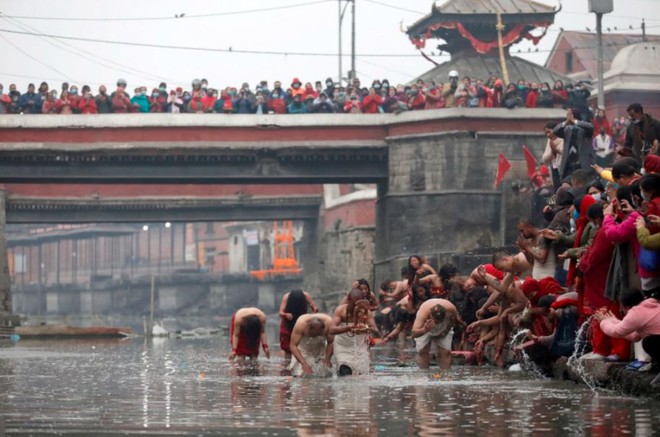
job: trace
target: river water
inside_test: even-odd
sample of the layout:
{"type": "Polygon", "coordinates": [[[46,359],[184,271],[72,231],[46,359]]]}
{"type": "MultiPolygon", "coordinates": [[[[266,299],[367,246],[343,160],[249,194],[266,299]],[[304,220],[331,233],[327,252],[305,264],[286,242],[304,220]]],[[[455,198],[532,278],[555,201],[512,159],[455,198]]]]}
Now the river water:
{"type": "Polygon", "coordinates": [[[160,435],[339,436],[485,435],[492,436],[529,435],[620,435],[651,436],[660,434],[660,403],[646,399],[626,397],[607,391],[593,392],[581,385],[497,369],[456,366],[446,373],[432,367],[430,372],[419,371],[416,367],[395,367],[393,344],[374,349],[374,372],[369,376],[323,379],[295,379],[282,374],[282,356],[260,360],[256,366],[239,367],[228,362],[228,340],[225,334],[206,338],[95,340],[21,340],[15,343],[0,339],[0,434],[15,435],[160,435]]]}

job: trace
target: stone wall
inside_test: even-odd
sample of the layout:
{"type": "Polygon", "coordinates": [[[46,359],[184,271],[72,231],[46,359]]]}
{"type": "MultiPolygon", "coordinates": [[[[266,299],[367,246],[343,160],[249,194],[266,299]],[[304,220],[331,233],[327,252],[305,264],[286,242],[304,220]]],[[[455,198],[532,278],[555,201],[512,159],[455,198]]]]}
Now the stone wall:
{"type": "Polygon", "coordinates": [[[524,159],[521,145],[527,145],[539,158],[545,145],[545,139],[539,127],[539,133],[501,132],[496,133],[474,132],[446,132],[434,134],[411,135],[388,139],[390,177],[388,186],[380,189],[377,204],[378,237],[376,242],[375,277],[377,281],[398,274],[400,260],[414,254],[458,253],[483,248],[506,245],[514,235],[515,223],[528,214],[529,203],[526,196],[517,194],[506,184],[498,189],[493,188],[500,153],[504,154],[514,166],[521,167],[516,162],[524,159]]]}
{"type": "Polygon", "coordinates": [[[319,287],[314,294],[322,298],[329,305],[327,309],[329,311],[351,287],[352,282],[360,278],[367,279],[373,287],[373,265],[375,242],[375,227],[353,227],[345,229],[326,230],[321,240],[320,262],[318,274],[319,282],[319,287]]]}

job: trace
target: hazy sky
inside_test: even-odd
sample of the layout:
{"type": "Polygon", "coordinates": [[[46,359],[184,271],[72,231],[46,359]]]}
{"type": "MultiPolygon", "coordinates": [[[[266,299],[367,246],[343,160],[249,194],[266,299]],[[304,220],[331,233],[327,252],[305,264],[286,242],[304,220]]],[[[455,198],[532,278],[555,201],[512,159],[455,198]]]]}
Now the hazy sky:
{"type": "MultiPolygon", "coordinates": [[[[211,87],[238,86],[246,80],[252,87],[260,80],[280,80],[287,86],[295,75],[305,82],[338,77],[338,0],[245,0],[241,2],[220,0],[0,0],[0,47],[3,61],[0,67],[0,84],[16,83],[22,92],[29,82],[47,81],[57,89],[63,80],[78,84],[90,84],[95,91],[99,84],[114,85],[118,77],[127,78],[129,91],[138,85],[157,86],[160,80],[166,80],[169,86],[189,86],[193,78],[208,78],[211,87]],[[232,49],[230,53],[220,52],[150,48],[53,39],[48,37],[13,34],[3,31],[7,30],[118,41],[203,48],[232,49]],[[276,52],[298,52],[328,54],[333,56],[242,54],[236,50],[276,52]],[[65,18],[103,18],[103,21],[75,21],[34,19],[34,17],[65,18]],[[171,18],[173,19],[117,21],[116,18],[146,18],[171,18]],[[283,8],[276,10],[247,13],[241,12],[265,8],[283,8]],[[217,14],[209,17],[194,18],[202,14],[217,14]],[[184,18],[173,18],[183,12],[184,18]]],[[[356,69],[363,82],[386,77],[393,83],[406,82],[431,68],[432,64],[422,58],[400,29],[400,23],[411,24],[430,11],[432,0],[357,0],[357,54],[356,69]],[[371,56],[393,54],[407,55],[403,57],[371,56]]],[[[536,49],[529,41],[512,47],[512,53],[522,50],[521,56],[538,63],[544,63],[561,27],[568,30],[595,30],[595,16],[588,13],[587,0],[566,0],[551,29],[538,46],[539,53],[527,53],[529,47],[536,49]]],[[[660,0],[615,0],[614,12],[604,17],[604,28],[634,29],[627,32],[640,33],[641,18],[646,19],[648,33],[660,34],[660,0]]],[[[344,73],[350,68],[350,6],[344,19],[344,73]]],[[[549,5],[558,5],[558,0],[538,0],[549,5]]],[[[435,45],[431,42],[425,52],[429,55],[435,45]]],[[[449,58],[435,56],[438,63],[449,58]]]]}

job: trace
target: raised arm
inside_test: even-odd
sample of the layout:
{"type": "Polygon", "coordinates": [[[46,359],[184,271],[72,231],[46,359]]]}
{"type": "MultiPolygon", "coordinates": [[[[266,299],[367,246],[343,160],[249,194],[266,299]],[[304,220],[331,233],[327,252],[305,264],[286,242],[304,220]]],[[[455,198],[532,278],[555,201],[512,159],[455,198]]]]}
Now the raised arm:
{"type": "Polygon", "coordinates": [[[319,310],[318,307],[311,296],[308,292],[304,292],[305,297],[308,305],[312,310],[313,313],[318,313],[319,310]]]}

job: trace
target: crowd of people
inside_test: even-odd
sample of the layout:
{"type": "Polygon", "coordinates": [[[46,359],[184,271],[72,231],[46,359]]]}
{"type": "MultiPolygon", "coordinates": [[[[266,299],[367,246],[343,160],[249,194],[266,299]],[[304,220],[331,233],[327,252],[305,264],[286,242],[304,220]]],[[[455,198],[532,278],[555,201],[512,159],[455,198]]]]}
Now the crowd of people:
{"type": "MultiPolygon", "coordinates": [[[[552,173],[544,165],[529,179],[544,202],[532,202],[533,215],[520,221],[515,253],[495,252],[492,261],[462,275],[449,263],[436,270],[424,256],[410,256],[399,280],[386,280],[375,293],[365,279],[357,280],[331,316],[320,314],[310,295],[298,289],[286,294],[281,305],[280,346],[293,375],[329,376],[334,369],[339,376],[369,372],[371,347],[396,341],[401,362],[406,360],[404,352],[413,340],[419,367],[426,370],[434,359],[443,370],[451,366],[452,351],[470,354],[482,364],[486,347],[493,346],[495,364],[502,366],[512,338],[522,331],[527,341],[518,345],[542,366],[561,356],[627,362],[629,371],[660,373],[660,144],[660,123],[634,103],[627,108],[630,120],[626,137],[610,158],[608,169],[595,163],[594,124],[602,121],[602,114],[593,124],[582,120],[578,110],[568,109],[566,120],[545,126],[552,173]]],[[[266,355],[270,355],[264,332],[266,317],[257,307],[239,310],[232,321],[232,358],[258,357],[260,343],[266,355]]],[[[660,375],[651,384],[660,385],[660,375]]]]}
{"type": "Polygon", "coordinates": [[[135,87],[133,97],[128,94],[126,80],[118,79],[115,91],[110,91],[102,84],[95,95],[89,85],[78,86],[64,82],[58,92],[43,81],[37,89],[34,84],[29,84],[25,94],[18,91],[15,84],[10,84],[7,94],[0,83],[0,114],[70,114],[125,113],[236,113],[240,114],[363,113],[399,113],[403,111],[457,107],[554,108],[578,108],[585,120],[591,118],[591,111],[587,101],[590,95],[588,87],[581,82],[564,86],[563,82],[547,83],[532,83],[521,80],[516,83],[504,84],[502,80],[494,76],[485,81],[467,76],[461,78],[456,70],[450,72],[446,83],[420,80],[410,85],[391,85],[387,79],[374,81],[366,88],[357,77],[347,85],[336,84],[331,77],[321,81],[303,83],[295,77],[289,86],[282,86],[281,81],[275,81],[271,90],[268,81],[262,81],[252,89],[247,82],[240,87],[211,88],[206,79],[194,79],[190,91],[179,87],[170,90],[165,82],[150,91],[146,86],[135,87]]]}

